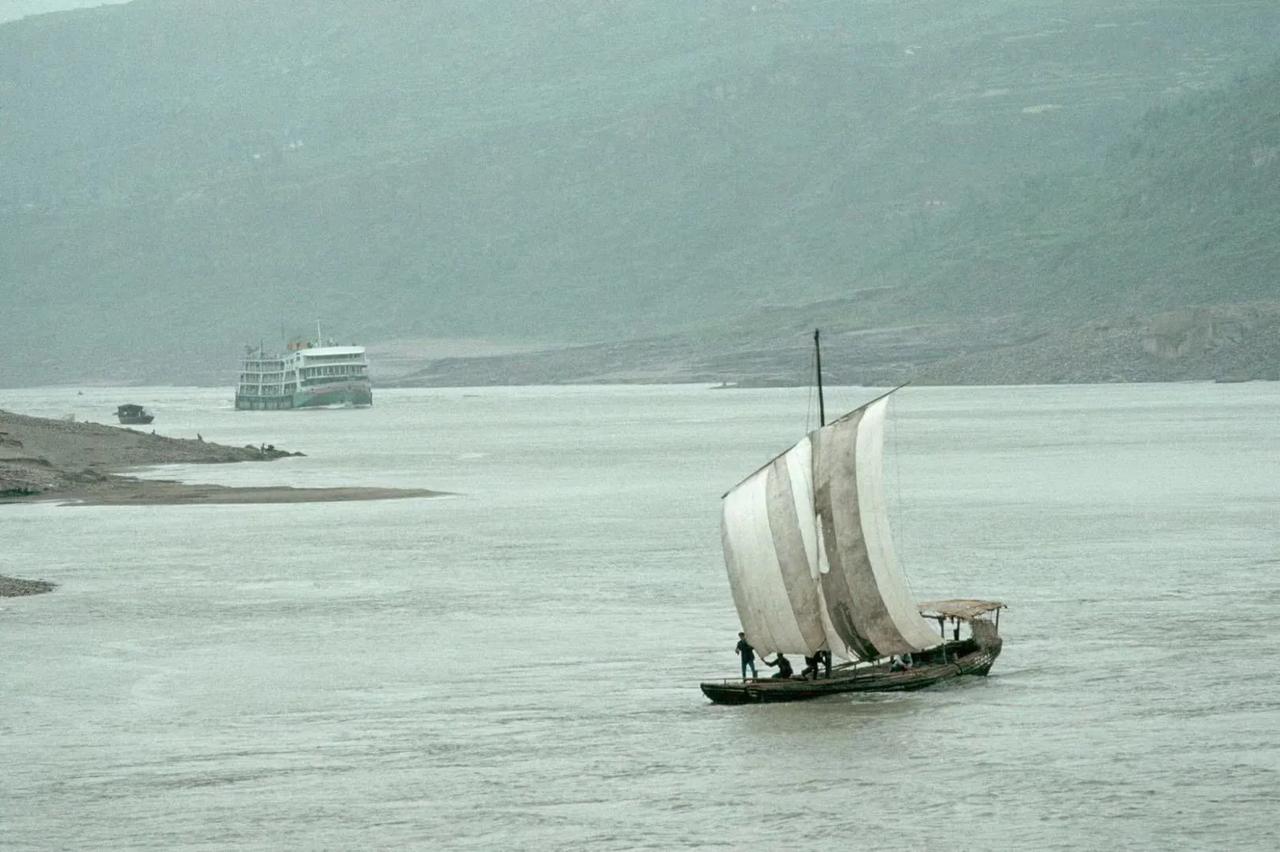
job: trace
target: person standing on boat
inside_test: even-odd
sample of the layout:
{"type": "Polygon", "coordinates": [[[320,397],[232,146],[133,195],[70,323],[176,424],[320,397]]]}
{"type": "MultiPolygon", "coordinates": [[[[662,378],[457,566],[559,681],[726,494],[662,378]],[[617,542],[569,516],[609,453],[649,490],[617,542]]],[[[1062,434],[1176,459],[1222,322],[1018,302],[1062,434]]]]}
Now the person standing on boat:
{"type": "Polygon", "coordinates": [[[753,679],[758,676],[755,664],[754,649],[746,640],[744,631],[739,633],[739,640],[734,650],[740,657],[742,677],[745,681],[747,669],[750,668],[753,679]]]}
{"type": "Polygon", "coordinates": [[[772,676],[773,679],[790,679],[793,674],[793,667],[787,658],[782,653],[777,653],[773,662],[766,658],[762,659],[764,663],[772,667],[776,667],[780,670],[772,676]]]}

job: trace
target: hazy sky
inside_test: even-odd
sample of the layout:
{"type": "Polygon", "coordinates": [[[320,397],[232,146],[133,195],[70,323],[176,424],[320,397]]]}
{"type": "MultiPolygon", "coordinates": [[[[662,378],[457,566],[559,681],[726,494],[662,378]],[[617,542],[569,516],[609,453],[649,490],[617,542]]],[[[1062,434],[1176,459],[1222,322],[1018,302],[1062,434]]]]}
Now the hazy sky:
{"type": "Polygon", "coordinates": [[[28,15],[85,7],[122,3],[128,0],[0,0],[0,23],[21,18],[28,15]]]}

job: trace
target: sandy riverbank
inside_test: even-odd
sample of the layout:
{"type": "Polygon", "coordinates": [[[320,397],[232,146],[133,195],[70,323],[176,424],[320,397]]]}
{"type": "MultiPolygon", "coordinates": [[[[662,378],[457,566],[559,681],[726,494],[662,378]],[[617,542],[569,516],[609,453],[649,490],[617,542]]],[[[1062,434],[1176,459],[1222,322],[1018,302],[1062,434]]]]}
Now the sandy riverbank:
{"type": "Polygon", "coordinates": [[[367,487],[295,488],[285,486],[232,487],[135,478],[119,473],[133,467],[172,464],[262,462],[301,454],[259,446],[233,447],[200,440],[170,438],[147,430],[25,416],[0,410],[0,502],[58,501],[81,505],[163,505],[315,502],[440,496],[440,491],[367,487]]]}

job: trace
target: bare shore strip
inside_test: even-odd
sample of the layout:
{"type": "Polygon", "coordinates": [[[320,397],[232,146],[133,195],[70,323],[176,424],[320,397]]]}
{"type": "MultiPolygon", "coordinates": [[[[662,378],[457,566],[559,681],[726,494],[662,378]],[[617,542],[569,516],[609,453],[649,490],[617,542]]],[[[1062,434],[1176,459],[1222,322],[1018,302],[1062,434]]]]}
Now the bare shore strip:
{"type": "Polygon", "coordinates": [[[41,580],[28,580],[0,575],[0,597],[16,597],[32,595],[50,592],[55,588],[56,584],[41,580]]]}
{"type": "Polygon", "coordinates": [[[173,505],[294,503],[373,500],[442,496],[446,493],[423,489],[406,489],[371,487],[334,487],[296,488],[285,486],[234,487],[195,484],[158,480],[141,480],[125,477],[110,477],[114,481],[87,486],[70,495],[58,495],[58,499],[73,501],[79,505],[173,505]]]}
{"type": "Polygon", "coordinates": [[[162,505],[284,503],[391,499],[440,496],[444,493],[429,490],[367,487],[297,488],[284,486],[236,487],[144,479],[120,475],[119,471],[134,467],[173,464],[260,462],[298,454],[267,447],[232,447],[199,440],[171,438],[149,432],[90,423],[64,421],[20,415],[0,410],[0,502],[58,501],[77,505],[162,505]]]}

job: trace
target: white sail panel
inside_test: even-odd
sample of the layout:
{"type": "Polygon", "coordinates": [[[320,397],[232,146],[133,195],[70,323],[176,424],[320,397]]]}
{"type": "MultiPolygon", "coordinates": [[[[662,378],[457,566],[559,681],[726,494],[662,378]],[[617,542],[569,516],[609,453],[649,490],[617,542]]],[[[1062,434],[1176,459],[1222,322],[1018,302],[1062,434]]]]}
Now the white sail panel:
{"type": "Polygon", "coordinates": [[[722,539],[731,588],[742,626],[749,642],[763,654],[780,650],[789,651],[804,641],[787,593],[768,520],[767,483],[769,468],[765,467],[725,496],[723,504],[722,539]]]}
{"type": "Polygon", "coordinates": [[[817,650],[829,650],[836,656],[846,660],[858,659],[858,655],[844,641],[834,627],[828,614],[819,575],[828,573],[830,569],[823,546],[821,526],[814,509],[813,490],[813,448],[811,438],[805,437],[784,455],[787,465],[800,531],[803,538],[807,564],[816,594],[816,604],[822,636],[820,640],[815,637],[810,640],[808,655],[817,650]]]}
{"type": "Polygon", "coordinates": [[[769,521],[780,568],[792,610],[802,634],[803,643],[792,651],[808,655],[825,646],[826,637],[820,618],[821,606],[814,580],[817,542],[811,492],[811,455],[807,438],[769,465],[767,486],[769,521]]]}
{"type": "Polygon", "coordinates": [[[816,580],[822,567],[818,546],[818,522],[813,507],[812,480],[812,444],[807,436],[783,455],[789,477],[799,531],[802,538],[805,556],[811,577],[816,580]]]}
{"type": "Polygon", "coordinates": [[[813,434],[815,509],[822,523],[824,548],[832,570],[820,578],[827,612],[834,631],[855,655],[866,660],[930,647],[938,641],[917,614],[913,623],[914,607],[903,613],[901,600],[906,598],[905,583],[895,562],[885,562],[885,553],[892,553],[887,525],[869,519],[864,530],[863,511],[872,516],[884,510],[881,454],[883,442],[875,433],[882,429],[883,415],[866,421],[868,431],[858,440],[867,410],[859,408],[813,434]],[[865,466],[869,470],[865,476],[860,471],[865,466]]]}
{"type": "Polygon", "coordinates": [[[876,609],[880,603],[873,575],[867,562],[863,543],[857,503],[854,444],[859,413],[855,412],[813,433],[813,478],[815,511],[821,523],[823,544],[830,570],[819,578],[828,617],[834,631],[857,658],[873,659],[881,655],[876,640],[883,640],[876,629],[876,609]]]}
{"type": "Polygon", "coordinates": [[[805,540],[807,556],[818,599],[818,611],[824,637],[821,648],[844,660],[856,660],[861,656],[846,643],[832,623],[821,580],[831,569],[827,558],[821,523],[814,509],[813,478],[813,441],[807,437],[787,454],[798,511],[805,540]],[[797,470],[802,463],[803,473],[797,470]]]}
{"type": "Polygon", "coordinates": [[[888,615],[905,641],[920,650],[938,643],[938,638],[919,614],[897,560],[888,517],[884,486],[883,448],[884,444],[884,424],[888,403],[887,397],[866,407],[858,426],[855,455],[859,512],[868,560],[874,574],[877,588],[888,615]]]}
{"type": "Polygon", "coordinates": [[[809,655],[826,645],[827,637],[822,625],[821,605],[814,579],[818,541],[813,529],[812,502],[808,479],[809,452],[806,442],[773,461],[726,495],[722,523],[722,536],[730,582],[743,627],[753,645],[766,652],[779,651],[809,655]]]}

